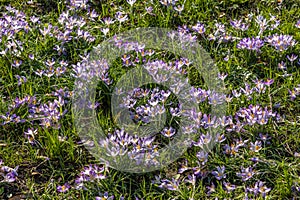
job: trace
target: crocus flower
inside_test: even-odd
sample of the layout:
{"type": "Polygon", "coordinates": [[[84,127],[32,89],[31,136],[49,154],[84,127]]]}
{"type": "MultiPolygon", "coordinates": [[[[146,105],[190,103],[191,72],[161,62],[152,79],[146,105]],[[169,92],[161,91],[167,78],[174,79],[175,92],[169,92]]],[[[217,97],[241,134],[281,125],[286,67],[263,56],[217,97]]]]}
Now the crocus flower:
{"type": "Polygon", "coordinates": [[[204,25],[199,22],[195,25],[193,27],[192,25],[192,30],[193,30],[200,34],[204,34],[206,30],[204,25]]]}
{"type": "Polygon", "coordinates": [[[67,183],[63,184],[65,185],[61,185],[57,186],[57,190],[59,193],[63,193],[67,192],[70,188],[71,186],[67,183]]]}
{"type": "Polygon", "coordinates": [[[218,171],[212,171],[212,176],[213,174],[216,178],[216,179],[220,180],[224,178],[226,178],[225,170],[225,166],[219,167],[218,165],[217,170],[218,171]]]}
{"type": "Polygon", "coordinates": [[[253,177],[253,176],[255,173],[255,172],[251,167],[245,168],[243,168],[242,166],[241,171],[240,173],[236,173],[238,177],[241,177],[243,181],[246,181],[253,177]]]}
{"type": "Polygon", "coordinates": [[[300,28],[300,20],[298,20],[295,25],[297,28],[300,28]]]}
{"type": "Polygon", "coordinates": [[[261,181],[257,181],[259,182],[256,182],[255,186],[258,190],[259,194],[260,192],[262,196],[264,199],[266,195],[270,190],[271,192],[271,188],[266,187],[264,184],[265,183],[261,181]]]}
{"type": "Polygon", "coordinates": [[[255,143],[252,143],[251,141],[250,146],[250,150],[255,152],[259,152],[261,150],[262,146],[262,145],[261,141],[255,141],[255,143]]]}
{"type": "MultiPolygon", "coordinates": [[[[114,198],[113,194],[111,197],[110,195],[109,197],[108,192],[105,192],[105,193],[99,196],[95,197],[95,200],[113,200],[114,198]]],[[[122,196],[121,199],[123,199],[122,196]]]]}
{"type": "Polygon", "coordinates": [[[24,133],[26,138],[27,138],[29,143],[33,145],[33,143],[34,145],[36,141],[35,140],[35,135],[37,135],[37,129],[33,130],[34,129],[28,129],[27,132],[24,133]]]}
{"type": "Polygon", "coordinates": [[[287,55],[288,60],[293,63],[293,62],[299,57],[294,54],[290,55],[287,55]]]}
{"type": "Polygon", "coordinates": [[[196,156],[201,164],[204,165],[205,165],[205,164],[208,160],[208,153],[203,151],[201,151],[197,153],[196,156]]]}
{"type": "Polygon", "coordinates": [[[174,135],[175,135],[176,131],[174,128],[170,127],[171,128],[164,128],[162,132],[160,133],[166,137],[170,138],[171,137],[174,135]]]}
{"type": "Polygon", "coordinates": [[[236,187],[236,186],[228,182],[223,182],[223,184],[228,193],[229,193],[237,188],[236,187]]]}

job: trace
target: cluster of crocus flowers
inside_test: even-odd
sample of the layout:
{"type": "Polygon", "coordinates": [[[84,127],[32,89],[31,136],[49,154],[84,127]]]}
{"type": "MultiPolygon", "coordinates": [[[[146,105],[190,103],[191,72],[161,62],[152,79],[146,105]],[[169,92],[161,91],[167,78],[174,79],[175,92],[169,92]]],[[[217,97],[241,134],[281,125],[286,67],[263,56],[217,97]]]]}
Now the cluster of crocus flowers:
{"type": "MultiPolygon", "coordinates": [[[[151,117],[169,112],[172,117],[179,117],[186,114],[195,123],[183,128],[184,133],[198,133],[198,139],[190,145],[200,148],[212,142],[225,143],[228,132],[243,132],[246,126],[265,125],[274,117],[278,116],[272,109],[258,105],[247,105],[231,115],[218,117],[193,110],[182,111],[179,104],[167,110],[164,104],[166,103],[171,94],[171,90],[135,88],[124,98],[122,106],[130,110],[131,119],[136,122],[151,123],[151,117]],[[221,127],[226,130],[215,135],[211,134],[207,129],[221,127]],[[144,99],[146,103],[143,106],[138,103],[144,99]]],[[[45,40],[54,39],[54,45],[53,49],[57,55],[69,57],[67,48],[75,41],[92,43],[95,39],[88,24],[100,20],[99,15],[95,10],[90,9],[88,0],[68,0],[68,11],[63,11],[58,18],[58,24],[43,24],[38,17],[33,16],[29,18],[22,12],[8,6],[0,19],[0,40],[4,46],[4,50],[0,54],[14,56],[11,65],[14,72],[23,69],[28,63],[25,56],[21,56],[26,46],[18,36],[36,30],[37,35],[45,40]]],[[[207,34],[209,39],[224,43],[238,39],[237,48],[256,51],[260,51],[264,45],[269,44],[279,51],[284,51],[296,45],[296,41],[293,36],[276,34],[263,38],[263,31],[276,29],[280,23],[273,15],[269,21],[264,16],[257,16],[255,20],[260,31],[259,37],[237,38],[232,35],[232,30],[242,34],[241,31],[246,31],[253,23],[243,19],[230,21],[231,28],[222,23],[215,23],[214,27],[210,27],[199,22],[191,26],[183,25],[178,28],[178,32],[184,41],[196,42],[198,36],[205,38],[207,34]],[[214,28],[214,33],[208,35],[207,31],[214,28]]],[[[0,116],[2,126],[27,122],[34,125],[23,133],[29,144],[36,145],[38,129],[33,126],[38,125],[44,128],[59,127],[59,122],[67,111],[64,107],[72,94],[66,89],[59,89],[51,94],[55,100],[43,102],[35,96],[28,96],[13,99],[8,111],[0,116]],[[14,114],[23,107],[29,111],[26,115],[14,114]]],[[[112,157],[125,155],[139,163],[146,158],[146,162],[150,165],[156,165],[159,154],[157,138],[170,141],[177,131],[172,125],[161,128],[156,137],[139,137],[130,135],[123,130],[114,130],[106,139],[98,141],[100,145],[107,150],[107,154],[112,157]]],[[[120,58],[125,69],[145,62],[145,68],[157,83],[163,83],[169,80],[170,76],[175,74],[184,75],[191,62],[184,58],[168,62],[159,59],[149,60],[156,52],[150,49],[146,50],[145,45],[119,40],[115,37],[116,46],[134,52],[130,55],[126,53],[120,58]]],[[[109,76],[109,66],[106,60],[99,60],[89,63],[89,55],[80,56],[83,60],[74,65],[70,66],[72,62],[56,59],[40,60],[39,55],[28,54],[29,62],[38,61],[44,65],[41,69],[34,70],[37,76],[51,80],[67,75],[68,70],[73,70],[73,77],[85,80],[92,76],[99,77],[106,85],[112,85],[112,80],[109,76]]],[[[179,190],[182,180],[195,185],[196,179],[210,174],[215,182],[220,183],[228,193],[239,187],[231,183],[225,178],[230,174],[229,167],[220,166],[210,171],[205,169],[209,159],[209,154],[205,151],[201,150],[196,152],[197,166],[192,167],[184,166],[178,171],[179,175],[191,170],[186,179],[163,179],[158,181],[159,187],[174,191],[179,190]]],[[[254,88],[247,82],[244,87],[236,88],[227,96],[202,88],[192,87],[186,97],[188,101],[194,102],[198,104],[206,102],[210,105],[216,105],[221,104],[225,101],[229,103],[235,98],[239,100],[245,95],[248,101],[252,100],[254,95],[262,95],[275,80],[272,79],[254,81],[254,88]]],[[[231,156],[237,156],[241,148],[257,156],[261,153],[266,141],[270,139],[269,135],[260,133],[256,141],[241,138],[227,144],[219,144],[224,150],[224,154],[231,156]]],[[[106,178],[104,166],[91,165],[83,169],[75,182],[75,188],[86,188],[85,183],[96,182],[106,178]]],[[[115,13],[114,17],[106,17],[101,19],[102,25],[106,27],[100,29],[103,34],[107,35],[115,22],[124,23],[131,17],[124,9],[115,13]]],[[[0,161],[1,182],[13,182],[17,180],[17,167],[13,169],[6,166],[0,161]]],[[[251,187],[247,187],[246,194],[258,198],[259,194],[264,198],[270,190],[263,182],[259,181],[251,187]]],[[[236,174],[245,184],[254,181],[252,177],[259,174],[250,166],[242,169],[236,174]]],[[[184,9],[184,5],[177,5],[178,0],[160,0],[161,4],[172,8],[180,13],[184,9]]],[[[21,88],[29,83],[25,74],[14,74],[15,84],[21,88]]],[[[295,100],[300,93],[300,85],[288,90],[291,100],[295,100]]],[[[63,185],[57,186],[57,192],[66,193],[71,187],[67,182],[63,185]]],[[[292,54],[286,57],[293,64],[297,64],[298,55],[292,54]]],[[[175,93],[181,89],[178,81],[169,88],[175,93]]],[[[96,199],[113,199],[114,197],[105,193],[96,197],[96,199]]],[[[287,70],[287,64],[283,61],[278,64],[279,69],[287,70]]],[[[211,181],[207,194],[214,192],[216,188],[211,181]]],[[[96,109],[100,103],[89,104],[89,109],[96,109]]],[[[225,80],[228,74],[219,74],[219,79],[225,80]]],[[[128,4],[132,7],[137,0],[127,0],[128,4]]],[[[145,9],[149,14],[154,10],[151,6],[145,9]]],[[[259,157],[252,157],[252,162],[259,162],[259,157]]],[[[299,185],[294,185],[294,190],[300,192],[299,185]]],[[[294,26],[300,29],[300,19],[294,26]]],[[[295,153],[295,157],[299,158],[299,153],[295,153]]]]}
{"type": "Polygon", "coordinates": [[[16,123],[16,124],[20,123],[24,123],[26,121],[25,119],[21,119],[21,117],[15,114],[9,113],[11,112],[6,112],[6,114],[4,115],[0,115],[0,119],[1,118],[3,119],[3,123],[2,121],[1,125],[4,125],[12,123],[16,123]]]}
{"type": "Polygon", "coordinates": [[[75,181],[75,189],[87,189],[87,186],[84,184],[86,184],[99,181],[100,180],[102,180],[106,178],[106,176],[105,174],[107,170],[105,166],[103,165],[91,164],[88,166],[84,167],[82,171],[79,174],[75,181]]]}
{"type": "MultiPolygon", "coordinates": [[[[73,67],[73,72],[75,73],[71,74],[76,78],[80,79],[81,82],[84,81],[90,80],[91,77],[96,77],[101,79],[105,84],[110,85],[112,82],[112,80],[110,79],[108,74],[109,66],[106,60],[105,59],[90,61],[91,62],[88,61],[89,57],[89,54],[88,54],[84,56],[83,57],[82,61],[77,63],[76,65],[72,65],[73,67]]],[[[79,81],[78,83],[78,87],[81,87],[81,85],[79,81]]]]}
{"type": "Polygon", "coordinates": [[[250,38],[244,38],[238,42],[240,43],[237,44],[237,48],[242,49],[252,50],[259,51],[262,46],[264,45],[264,41],[261,39],[257,37],[254,37],[250,38]]]}
{"type": "Polygon", "coordinates": [[[288,35],[284,35],[280,34],[281,35],[275,34],[267,37],[266,37],[265,41],[267,42],[277,50],[282,51],[286,50],[290,47],[292,47],[296,45],[296,40],[293,39],[293,36],[288,35]]]}
{"type": "Polygon", "coordinates": [[[276,16],[272,15],[270,15],[270,19],[268,21],[264,16],[260,15],[255,18],[255,22],[256,22],[260,30],[259,35],[262,35],[265,30],[273,30],[277,28],[280,24],[280,20],[277,19],[276,16]]]}
{"type": "Polygon", "coordinates": [[[269,119],[273,117],[276,117],[276,112],[274,112],[266,107],[262,108],[261,106],[257,105],[251,105],[247,108],[242,108],[236,113],[236,117],[238,117],[242,119],[243,123],[243,125],[249,125],[251,126],[255,124],[259,124],[262,125],[267,124],[269,119]]]}
{"type": "Polygon", "coordinates": [[[235,29],[239,30],[244,31],[248,30],[249,26],[249,24],[241,22],[244,20],[240,19],[238,20],[232,20],[230,21],[230,25],[235,29]]]}
{"type": "Polygon", "coordinates": [[[157,160],[159,156],[158,150],[158,146],[155,141],[155,136],[141,137],[136,136],[138,135],[131,135],[125,132],[124,129],[116,129],[113,133],[109,133],[106,139],[100,139],[99,144],[105,151],[108,156],[112,159],[118,156],[125,156],[137,163],[145,162],[144,163],[150,166],[154,166],[159,164],[157,160]]]}
{"type": "Polygon", "coordinates": [[[138,122],[142,122],[147,124],[154,120],[157,115],[161,115],[165,113],[167,110],[166,106],[164,105],[166,101],[171,94],[172,93],[168,90],[162,90],[158,88],[150,89],[145,88],[141,88],[137,87],[139,88],[134,88],[133,90],[128,92],[128,95],[124,96],[122,99],[122,104],[119,106],[127,108],[130,110],[130,114],[133,121],[138,122]],[[140,102],[142,102],[145,104],[140,105],[140,102]]]}
{"type": "Polygon", "coordinates": [[[176,191],[179,190],[179,186],[182,181],[180,180],[182,179],[174,178],[170,179],[172,180],[166,179],[161,179],[161,177],[159,176],[155,176],[155,180],[152,180],[152,184],[156,184],[159,188],[167,189],[172,191],[176,191]]]}
{"type": "Polygon", "coordinates": [[[29,25],[29,24],[26,19],[26,15],[22,12],[10,6],[6,6],[5,9],[9,12],[4,12],[3,15],[0,20],[0,25],[1,29],[0,34],[0,39],[1,41],[3,37],[7,38],[8,40],[9,41],[14,38],[16,34],[23,30],[24,31],[27,33],[31,28],[29,25]]]}
{"type": "Polygon", "coordinates": [[[70,10],[74,9],[77,10],[75,9],[80,9],[84,10],[88,8],[88,1],[90,0],[68,0],[68,5],[69,9],[72,9],[70,10]]]}
{"type": "MultiPolygon", "coordinates": [[[[13,123],[23,123],[27,121],[30,122],[38,122],[43,127],[48,128],[52,127],[55,128],[59,128],[60,126],[59,122],[62,117],[66,114],[67,110],[62,110],[63,106],[68,102],[67,100],[71,95],[71,91],[60,89],[55,92],[51,95],[58,98],[53,101],[48,101],[48,103],[42,103],[34,96],[25,96],[24,98],[20,98],[16,97],[10,106],[8,112],[4,115],[0,115],[3,120],[2,125],[13,123]],[[22,118],[14,113],[12,113],[18,110],[18,109],[27,108],[29,113],[22,118]]],[[[26,138],[28,139],[31,144],[35,141],[34,139],[33,128],[31,133],[31,131],[25,133],[26,138]]]]}
{"type": "Polygon", "coordinates": [[[246,192],[246,196],[253,194],[256,198],[257,196],[258,198],[259,194],[264,198],[265,198],[267,193],[271,191],[271,188],[268,188],[265,184],[265,183],[261,181],[257,181],[254,185],[253,187],[247,187],[246,192]]]}
{"type": "Polygon", "coordinates": [[[58,63],[56,64],[56,62],[53,58],[52,60],[49,60],[45,61],[45,64],[46,68],[44,69],[37,69],[35,72],[36,75],[40,77],[45,76],[48,78],[50,78],[55,75],[56,78],[60,76],[64,75],[67,70],[68,63],[65,61],[61,61],[58,63]],[[58,64],[58,67],[57,65],[58,64]]]}
{"type": "Polygon", "coordinates": [[[179,5],[176,3],[180,1],[177,0],[161,0],[159,1],[161,5],[165,6],[170,7],[176,11],[180,13],[184,10],[184,4],[180,5],[179,5]]]}

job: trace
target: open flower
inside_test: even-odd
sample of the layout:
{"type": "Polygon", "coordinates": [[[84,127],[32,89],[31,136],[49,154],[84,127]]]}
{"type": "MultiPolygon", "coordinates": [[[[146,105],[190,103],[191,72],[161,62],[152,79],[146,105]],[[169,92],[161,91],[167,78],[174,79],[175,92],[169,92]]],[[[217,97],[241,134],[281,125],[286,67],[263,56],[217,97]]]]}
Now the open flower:
{"type": "Polygon", "coordinates": [[[162,135],[164,135],[166,137],[170,138],[171,137],[176,133],[176,130],[174,128],[170,127],[171,128],[164,128],[162,132],[161,131],[162,135]]]}
{"type": "Polygon", "coordinates": [[[67,192],[70,188],[71,186],[67,183],[65,183],[65,184],[61,186],[62,185],[57,186],[57,190],[59,193],[63,193],[67,192]]]}
{"type": "Polygon", "coordinates": [[[224,178],[226,178],[225,170],[225,166],[221,166],[223,167],[217,167],[217,171],[213,171],[212,174],[213,175],[217,178],[216,179],[220,180],[224,178]]]}
{"type": "Polygon", "coordinates": [[[255,152],[259,152],[261,150],[262,146],[262,142],[260,141],[255,141],[255,143],[253,143],[251,142],[250,146],[250,150],[255,152]]]}
{"type": "Polygon", "coordinates": [[[247,168],[241,168],[241,173],[236,173],[238,177],[241,177],[243,181],[246,181],[250,179],[255,174],[255,170],[254,172],[253,168],[249,167],[247,168]]]}
{"type": "Polygon", "coordinates": [[[37,129],[33,130],[34,129],[28,129],[27,132],[24,132],[25,136],[30,144],[32,144],[32,145],[36,143],[35,136],[36,134],[37,136],[37,129]]]}

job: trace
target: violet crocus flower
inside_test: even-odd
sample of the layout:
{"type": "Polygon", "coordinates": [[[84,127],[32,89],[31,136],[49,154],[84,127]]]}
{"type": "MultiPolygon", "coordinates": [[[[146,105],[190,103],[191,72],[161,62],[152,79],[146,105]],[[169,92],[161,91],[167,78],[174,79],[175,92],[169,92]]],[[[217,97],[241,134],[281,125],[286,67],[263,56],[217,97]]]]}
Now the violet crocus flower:
{"type": "Polygon", "coordinates": [[[37,129],[33,130],[35,129],[28,129],[27,132],[24,132],[25,136],[30,144],[32,144],[32,145],[36,143],[35,139],[35,135],[37,135],[37,129]]]}
{"type": "Polygon", "coordinates": [[[4,164],[2,160],[0,160],[0,175],[2,175],[3,179],[0,183],[3,182],[9,182],[7,183],[15,182],[17,178],[18,174],[17,171],[19,167],[20,166],[18,166],[14,168],[9,167],[7,166],[3,166],[3,164],[4,164]]]}
{"type": "Polygon", "coordinates": [[[174,6],[173,9],[178,12],[181,13],[184,9],[184,4],[182,5],[174,6]]]}
{"type": "Polygon", "coordinates": [[[210,114],[206,115],[208,114],[204,114],[202,119],[201,122],[202,124],[201,125],[206,129],[210,127],[212,127],[216,125],[217,125],[216,122],[216,116],[213,116],[213,118],[210,114]]]}
{"type": "Polygon", "coordinates": [[[287,55],[288,60],[293,63],[298,57],[297,55],[293,54],[291,55],[287,55]]]}
{"type": "Polygon", "coordinates": [[[261,34],[267,29],[269,21],[264,17],[264,16],[261,15],[257,16],[255,20],[258,25],[260,29],[259,35],[263,35],[261,34]]]}
{"type": "Polygon", "coordinates": [[[267,193],[272,190],[271,189],[271,188],[266,187],[264,184],[264,182],[260,181],[258,181],[257,183],[256,181],[255,188],[257,188],[258,192],[261,193],[262,197],[265,198],[267,193]]]}
{"type": "Polygon", "coordinates": [[[206,189],[209,190],[205,193],[209,195],[215,192],[216,190],[215,191],[216,188],[214,184],[213,182],[211,186],[206,186],[206,189]]]}
{"type": "Polygon", "coordinates": [[[224,153],[228,155],[234,156],[238,154],[239,147],[234,144],[231,144],[230,147],[227,143],[224,147],[224,153]]]}
{"type": "Polygon", "coordinates": [[[161,185],[159,185],[160,188],[164,188],[172,191],[177,191],[179,189],[179,185],[181,181],[178,179],[171,178],[173,179],[171,180],[165,179],[161,180],[161,185]]]}
{"type": "Polygon", "coordinates": [[[44,36],[49,35],[51,36],[51,32],[52,26],[53,25],[49,24],[48,27],[44,27],[43,29],[40,29],[40,33],[44,36]]]}
{"type": "Polygon", "coordinates": [[[152,6],[148,6],[150,7],[145,7],[146,13],[150,14],[151,15],[155,15],[153,12],[152,14],[153,8],[152,6]]]}
{"type": "Polygon", "coordinates": [[[228,193],[229,193],[237,188],[236,187],[236,186],[228,182],[223,182],[223,184],[228,193]]]}
{"type": "Polygon", "coordinates": [[[119,11],[116,13],[116,18],[119,22],[120,23],[124,22],[128,20],[128,16],[123,12],[119,11]]]}
{"type": "Polygon", "coordinates": [[[251,94],[253,93],[254,89],[252,89],[248,83],[245,83],[245,88],[241,88],[240,91],[245,94],[248,98],[249,100],[252,99],[251,94]]]}
{"type": "Polygon", "coordinates": [[[224,98],[225,98],[224,95],[216,92],[212,92],[209,96],[208,99],[208,103],[215,106],[223,103],[224,101],[225,103],[224,98]]]}
{"type": "Polygon", "coordinates": [[[193,174],[189,175],[188,175],[187,179],[185,179],[185,181],[192,184],[193,185],[197,184],[196,183],[196,179],[197,177],[193,174]]]}
{"type": "Polygon", "coordinates": [[[88,0],[69,0],[69,2],[72,10],[73,9],[77,9],[75,10],[80,9],[87,9],[87,6],[88,0]]]}
{"type": "Polygon", "coordinates": [[[267,134],[265,134],[259,133],[259,139],[263,141],[263,142],[267,142],[266,141],[271,139],[271,137],[267,134]]]}
{"type": "Polygon", "coordinates": [[[260,141],[255,141],[255,143],[252,143],[251,141],[250,146],[250,150],[255,152],[259,152],[262,148],[262,142],[260,141]]]}
{"type": "Polygon", "coordinates": [[[104,18],[102,20],[105,25],[109,26],[115,22],[112,18],[108,17],[104,18]]]}
{"type": "Polygon", "coordinates": [[[204,25],[199,22],[195,25],[193,27],[192,25],[192,30],[193,30],[200,34],[204,34],[206,30],[204,25]]]}
{"type": "Polygon", "coordinates": [[[137,1],[135,0],[127,0],[127,4],[128,2],[131,7],[133,6],[133,4],[137,1]]]}
{"type": "Polygon", "coordinates": [[[200,138],[199,138],[198,142],[194,143],[194,146],[202,147],[209,144],[212,140],[212,138],[211,134],[207,133],[208,134],[201,134],[200,138]]]}
{"type": "Polygon", "coordinates": [[[91,165],[84,167],[84,168],[80,173],[80,175],[76,178],[75,183],[75,188],[82,188],[84,187],[84,183],[89,182],[93,182],[96,180],[101,180],[106,178],[106,175],[105,177],[104,173],[106,169],[105,166],[95,165],[97,164],[92,165],[91,163],[91,165]]]}
{"type": "Polygon", "coordinates": [[[91,19],[91,20],[95,20],[93,19],[96,18],[99,16],[95,10],[94,9],[91,11],[89,10],[87,14],[91,19]]]}
{"type": "MultiPolygon", "coordinates": [[[[105,193],[99,196],[95,197],[95,200],[113,200],[114,198],[113,194],[111,197],[110,195],[109,197],[108,192],[105,192],[105,193]]],[[[123,198],[121,197],[121,199],[125,199],[123,198]]]]}
{"type": "Polygon", "coordinates": [[[103,28],[102,27],[101,32],[106,36],[109,31],[109,28],[103,28]]]}
{"type": "Polygon", "coordinates": [[[19,86],[27,82],[27,81],[26,77],[17,75],[14,76],[18,79],[18,86],[19,86]]]}
{"type": "Polygon", "coordinates": [[[183,164],[181,164],[181,166],[178,170],[178,174],[181,174],[193,168],[189,167],[188,166],[188,160],[185,160],[183,164]]]}
{"type": "Polygon", "coordinates": [[[215,142],[221,143],[226,140],[226,138],[224,134],[217,133],[215,137],[215,142]]]}
{"type": "Polygon", "coordinates": [[[218,76],[219,79],[223,81],[225,80],[228,75],[227,73],[219,73],[218,76]]]}
{"type": "Polygon", "coordinates": [[[255,163],[260,162],[262,161],[257,157],[254,157],[250,158],[250,162],[251,161],[255,163]]]}
{"type": "Polygon", "coordinates": [[[65,185],[61,185],[57,186],[57,192],[62,193],[64,193],[68,191],[71,187],[68,183],[63,184],[65,185]]]}
{"type": "Polygon", "coordinates": [[[298,20],[295,25],[297,28],[300,28],[300,20],[298,20]]]}
{"type": "Polygon", "coordinates": [[[219,167],[218,165],[217,170],[218,171],[212,171],[212,175],[214,175],[217,180],[222,180],[220,179],[226,178],[225,170],[225,166],[224,166],[219,167]]]}
{"type": "Polygon", "coordinates": [[[201,151],[197,153],[196,156],[201,164],[201,165],[205,165],[205,164],[208,160],[208,153],[203,151],[201,151]]]}
{"type": "Polygon", "coordinates": [[[15,172],[11,172],[7,173],[4,177],[3,183],[4,182],[9,182],[7,183],[15,182],[17,175],[15,172]]]}
{"type": "Polygon", "coordinates": [[[34,16],[31,16],[30,19],[31,22],[35,24],[35,23],[39,23],[40,22],[38,17],[34,16]]]}
{"type": "Polygon", "coordinates": [[[169,138],[173,136],[174,134],[175,136],[176,131],[177,130],[171,127],[169,128],[164,128],[162,132],[161,130],[161,134],[164,136],[169,138]]]}
{"type": "Polygon", "coordinates": [[[240,92],[236,90],[232,90],[232,94],[235,98],[239,98],[241,96],[241,92],[240,92]]]}
{"type": "Polygon", "coordinates": [[[274,83],[274,79],[269,79],[269,78],[263,83],[268,86],[269,86],[274,83]]]}
{"type": "Polygon", "coordinates": [[[300,93],[300,91],[297,90],[297,88],[295,88],[291,90],[288,90],[290,97],[291,101],[294,101],[296,98],[300,93]]]}
{"type": "Polygon", "coordinates": [[[19,68],[22,63],[22,61],[20,60],[15,60],[12,64],[13,67],[19,68]]]}
{"type": "Polygon", "coordinates": [[[252,167],[244,168],[242,166],[241,171],[240,173],[236,173],[238,177],[242,178],[243,181],[246,181],[253,177],[253,176],[255,173],[255,172],[252,167]]]}
{"type": "Polygon", "coordinates": [[[34,60],[34,54],[30,54],[28,55],[29,59],[34,60]]]}
{"type": "Polygon", "coordinates": [[[282,61],[279,63],[278,64],[278,69],[282,70],[286,70],[286,63],[282,61]]]}

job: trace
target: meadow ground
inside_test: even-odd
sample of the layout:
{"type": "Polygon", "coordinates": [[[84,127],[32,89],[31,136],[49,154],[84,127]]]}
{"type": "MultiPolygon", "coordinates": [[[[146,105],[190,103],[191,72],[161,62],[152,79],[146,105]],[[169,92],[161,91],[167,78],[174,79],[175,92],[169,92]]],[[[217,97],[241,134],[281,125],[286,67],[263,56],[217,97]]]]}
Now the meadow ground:
{"type": "MultiPolygon", "coordinates": [[[[86,0],[46,1],[0,0],[0,199],[131,199],[135,200],[178,199],[300,199],[300,11],[300,2],[296,0],[153,0],[146,1],[134,0],[86,0]],[[200,45],[215,63],[200,73],[196,66],[204,64],[181,55],[158,48],[150,48],[139,42],[128,41],[114,36],[139,27],[158,27],[173,30],[168,37],[173,37],[176,45],[184,44],[200,45]],[[112,62],[107,62],[106,57],[90,67],[91,53],[95,47],[110,38],[113,48],[124,53],[112,62]],[[85,84],[90,77],[98,77],[95,98],[80,103],[88,108],[86,113],[74,112],[74,92],[79,88],[79,98],[86,89],[85,84]],[[112,106],[125,108],[133,125],[142,128],[154,123],[151,135],[140,135],[140,130],[133,132],[117,124],[116,118],[112,114],[112,106]],[[108,138],[83,137],[78,133],[85,124],[85,114],[96,113],[99,125],[108,138]],[[175,161],[156,170],[150,170],[171,159],[162,151],[172,142],[187,137],[184,144],[189,147],[175,161]],[[154,82],[123,91],[122,86],[128,86],[140,76],[129,77],[128,72],[141,65],[153,78],[154,82]],[[188,84],[183,80],[189,80],[189,87],[183,101],[197,106],[192,109],[184,109],[177,91],[188,84]],[[122,97],[118,105],[110,99],[116,90],[122,97]],[[104,162],[89,150],[100,147],[96,153],[103,153],[104,162]],[[184,77],[168,84],[167,88],[165,83],[176,76],[184,77]],[[116,162],[120,169],[110,166],[108,162],[116,162]],[[124,74],[127,81],[118,83],[124,74]],[[145,173],[133,173],[128,171],[149,171],[145,173]],[[193,123],[183,125],[186,120],[193,123]],[[213,74],[211,69],[216,69],[217,73],[213,74]],[[215,106],[219,112],[213,112],[215,106]],[[179,134],[180,127],[184,131],[179,134]]],[[[96,134],[89,125],[85,133],[96,134]]],[[[187,45],[180,50],[186,52],[187,45]]],[[[154,41],[159,41],[159,35],[154,41]]]]}

